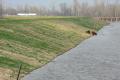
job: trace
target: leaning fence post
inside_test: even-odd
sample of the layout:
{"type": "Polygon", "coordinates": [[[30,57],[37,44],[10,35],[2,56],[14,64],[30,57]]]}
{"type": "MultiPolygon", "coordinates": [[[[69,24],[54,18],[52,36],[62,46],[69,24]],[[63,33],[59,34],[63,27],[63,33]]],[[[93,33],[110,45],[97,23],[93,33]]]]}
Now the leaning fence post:
{"type": "Polygon", "coordinates": [[[22,67],[22,64],[20,64],[18,73],[17,78],[17,80],[19,80],[20,75],[22,67]]]}

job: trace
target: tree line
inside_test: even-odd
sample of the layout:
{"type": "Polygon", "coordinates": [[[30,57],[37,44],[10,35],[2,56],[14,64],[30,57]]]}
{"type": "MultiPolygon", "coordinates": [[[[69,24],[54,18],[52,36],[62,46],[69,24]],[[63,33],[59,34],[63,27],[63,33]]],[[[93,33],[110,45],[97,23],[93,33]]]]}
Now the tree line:
{"type": "Polygon", "coordinates": [[[94,0],[94,4],[90,4],[90,3],[86,1],[87,2],[82,2],[82,0],[73,0],[73,3],[70,5],[69,5],[66,3],[60,3],[59,5],[55,6],[54,5],[50,8],[43,6],[37,6],[29,5],[27,4],[23,6],[24,5],[19,5],[16,7],[10,7],[10,6],[5,8],[2,6],[6,3],[2,3],[2,0],[0,0],[0,16],[5,15],[16,15],[18,13],[37,13],[37,15],[42,16],[89,16],[93,17],[98,16],[109,16],[113,17],[120,16],[120,11],[119,6],[120,8],[119,0],[114,0],[114,2],[110,3],[109,1],[111,0],[94,0]]]}

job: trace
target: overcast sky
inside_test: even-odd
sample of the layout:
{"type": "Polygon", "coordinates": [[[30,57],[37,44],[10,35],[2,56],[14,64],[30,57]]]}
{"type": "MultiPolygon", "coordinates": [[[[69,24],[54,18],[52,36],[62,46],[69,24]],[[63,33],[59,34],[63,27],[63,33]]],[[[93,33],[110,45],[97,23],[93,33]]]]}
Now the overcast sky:
{"type": "MultiPolygon", "coordinates": [[[[54,5],[52,4],[57,5],[60,3],[64,3],[64,2],[68,4],[70,4],[74,1],[72,0],[6,0],[7,4],[14,6],[19,5],[23,4],[21,5],[27,4],[34,5],[38,5],[47,6],[48,7],[54,5]]],[[[83,0],[81,1],[86,1],[93,2],[93,0],[83,0]]],[[[78,0],[80,1],[82,0],[78,0]]]]}
{"type": "MultiPolygon", "coordinates": [[[[68,5],[73,3],[73,0],[6,0],[7,5],[14,6],[19,5],[23,5],[27,4],[32,5],[39,5],[49,7],[53,5],[58,5],[60,3],[64,3],[64,2],[68,4],[68,5]]],[[[86,1],[90,4],[92,4],[94,0],[77,0],[82,2],[86,1]]],[[[108,0],[111,1],[116,1],[114,0],[108,0]]],[[[104,1],[105,1],[106,0],[104,0],[104,1]]]]}
{"type": "Polygon", "coordinates": [[[70,4],[72,3],[72,0],[7,0],[7,4],[14,6],[18,5],[22,5],[20,4],[24,5],[25,4],[36,5],[49,6],[54,5],[52,4],[56,5],[60,3],[64,3],[63,2],[70,4]]]}

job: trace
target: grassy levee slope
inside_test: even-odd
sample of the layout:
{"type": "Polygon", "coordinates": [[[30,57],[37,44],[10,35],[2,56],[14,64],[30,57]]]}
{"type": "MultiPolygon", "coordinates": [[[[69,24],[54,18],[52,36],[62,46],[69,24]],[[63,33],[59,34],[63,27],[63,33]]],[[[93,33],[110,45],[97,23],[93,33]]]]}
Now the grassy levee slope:
{"type": "Polygon", "coordinates": [[[89,29],[95,30],[99,30],[102,26],[103,25],[102,23],[98,23],[94,20],[91,18],[83,17],[79,18],[73,17],[8,17],[4,19],[1,19],[0,22],[0,78],[4,80],[4,79],[9,80],[11,79],[14,80],[17,74],[18,69],[20,64],[23,64],[22,70],[22,74],[25,74],[32,70],[42,66],[47,63],[53,59],[57,56],[60,55],[71,48],[78,44],[82,41],[89,37],[91,35],[86,34],[85,31],[89,29]],[[97,25],[96,26],[93,24],[97,23],[97,25]],[[8,74],[6,75],[3,74],[8,74]]]}

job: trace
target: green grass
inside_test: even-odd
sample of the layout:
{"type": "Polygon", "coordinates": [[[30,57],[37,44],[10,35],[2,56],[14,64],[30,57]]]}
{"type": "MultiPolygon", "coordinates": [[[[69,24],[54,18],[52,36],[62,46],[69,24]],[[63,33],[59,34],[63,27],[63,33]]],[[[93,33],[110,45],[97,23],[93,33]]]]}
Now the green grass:
{"type": "Polygon", "coordinates": [[[85,17],[8,17],[4,19],[1,19],[0,22],[0,50],[2,50],[2,52],[0,54],[0,67],[11,69],[15,69],[17,70],[19,66],[18,65],[22,63],[23,65],[23,70],[26,72],[30,71],[44,65],[62,53],[63,53],[71,48],[75,47],[78,44],[82,41],[89,37],[89,35],[84,32],[87,30],[98,30],[103,27],[103,22],[98,22],[91,18],[85,17]],[[30,63],[33,63],[28,60],[30,59],[34,59],[34,60],[37,65],[33,64],[30,63]],[[23,60],[21,59],[17,59],[18,56],[22,56],[23,60]],[[9,55],[4,52],[5,51],[9,53],[12,53],[12,55],[9,55]]]}
{"type": "Polygon", "coordinates": [[[32,66],[19,60],[15,59],[11,59],[8,57],[0,56],[0,67],[9,68],[13,69],[14,68],[19,68],[20,64],[24,65],[22,66],[22,70],[26,71],[27,70],[28,70],[34,66],[32,66]],[[28,68],[28,66],[29,66],[29,67],[28,68]]]}

